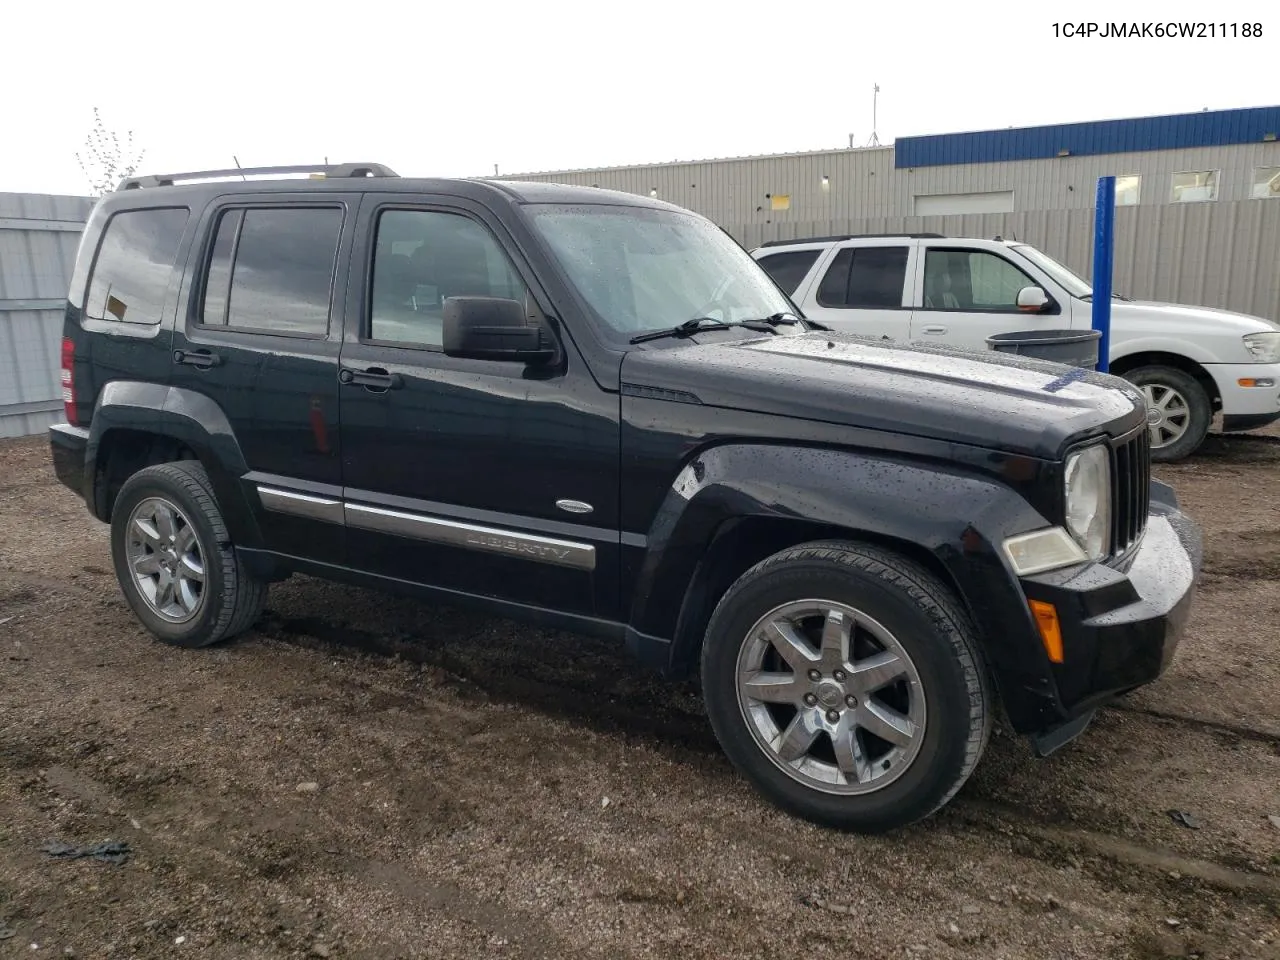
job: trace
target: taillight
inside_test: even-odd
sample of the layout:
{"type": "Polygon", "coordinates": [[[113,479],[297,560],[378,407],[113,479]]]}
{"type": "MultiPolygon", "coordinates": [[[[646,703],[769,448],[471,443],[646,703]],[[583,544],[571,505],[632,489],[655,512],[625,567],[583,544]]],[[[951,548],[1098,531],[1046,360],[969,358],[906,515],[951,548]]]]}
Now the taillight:
{"type": "Polygon", "coordinates": [[[71,338],[63,337],[61,344],[61,393],[64,406],[64,411],[67,422],[73,426],[78,425],[75,406],[75,393],[73,373],[75,346],[71,338]]]}

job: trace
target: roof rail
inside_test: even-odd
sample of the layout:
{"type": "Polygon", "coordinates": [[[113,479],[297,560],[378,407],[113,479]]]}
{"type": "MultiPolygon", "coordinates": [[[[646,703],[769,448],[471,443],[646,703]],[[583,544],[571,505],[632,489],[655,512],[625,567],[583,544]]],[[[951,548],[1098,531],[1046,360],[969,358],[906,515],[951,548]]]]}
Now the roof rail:
{"type": "Polygon", "coordinates": [[[805,237],[769,241],[762,243],[760,247],[769,247],[816,242],[835,242],[855,239],[874,238],[885,238],[936,239],[945,238],[945,234],[935,233],[870,233],[868,234],[852,234],[835,236],[805,237]]]}
{"type": "Polygon", "coordinates": [[[331,164],[235,168],[219,170],[197,171],[159,175],[149,175],[127,178],[121,181],[116,190],[126,190],[174,185],[179,181],[233,178],[244,178],[250,175],[259,176],[273,176],[304,173],[319,174],[326,179],[341,179],[359,177],[397,177],[396,173],[386,166],[378,163],[331,164]]]}

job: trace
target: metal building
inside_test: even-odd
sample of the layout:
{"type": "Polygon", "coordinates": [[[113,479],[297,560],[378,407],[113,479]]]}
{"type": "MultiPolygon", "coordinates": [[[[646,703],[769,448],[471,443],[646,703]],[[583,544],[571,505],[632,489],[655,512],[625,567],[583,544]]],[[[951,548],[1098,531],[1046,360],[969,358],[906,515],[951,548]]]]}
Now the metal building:
{"type": "Polygon", "coordinates": [[[505,176],[499,179],[555,181],[656,196],[707,215],[750,248],[767,240],[848,232],[935,231],[956,235],[1009,236],[1032,242],[1087,277],[1092,263],[1092,224],[1097,178],[1117,175],[1117,250],[1114,289],[1130,296],[1216,306],[1280,320],[1280,106],[1158,117],[903,138],[892,146],[505,176]]]}

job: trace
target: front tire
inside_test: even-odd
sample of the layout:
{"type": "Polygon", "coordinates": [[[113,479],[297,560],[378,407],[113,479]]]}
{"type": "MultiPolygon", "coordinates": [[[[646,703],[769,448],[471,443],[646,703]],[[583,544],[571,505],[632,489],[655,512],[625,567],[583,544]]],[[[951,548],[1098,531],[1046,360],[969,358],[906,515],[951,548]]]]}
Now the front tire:
{"type": "Polygon", "coordinates": [[[927,817],[950,800],[970,776],[989,740],[993,711],[986,672],[972,627],[951,592],[928,571],[889,551],[850,542],[830,541],[790,548],[755,565],[726,592],[710,620],[702,655],[703,690],[712,727],[734,766],[776,805],[813,822],[870,834],[890,830],[927,817]]]}
{"type": "Polygon", "coordinates": [[[142,624],[161,641],[181,647],[204,647],[242,632],[251,626],[264,607],[268,584],[252,577],[239,565],[205,468],[196,460],[148,466],[131,476],[122,487],[112,509],[111,534],[113,565],[126,600],[142,624]]]}
{"type": "Polygon", "coordinates": [[[1148,427],[1151,443],[1151,460],[1159,462],[1175,462],[1190,456],[1201,446],[1212,424],[1213,410],[1209,395],[1195,378],[1181,370],[1171,367],[1155,365],[1137,368],[1123,375],[1143,393],[1148,409],[1148,427]]]}

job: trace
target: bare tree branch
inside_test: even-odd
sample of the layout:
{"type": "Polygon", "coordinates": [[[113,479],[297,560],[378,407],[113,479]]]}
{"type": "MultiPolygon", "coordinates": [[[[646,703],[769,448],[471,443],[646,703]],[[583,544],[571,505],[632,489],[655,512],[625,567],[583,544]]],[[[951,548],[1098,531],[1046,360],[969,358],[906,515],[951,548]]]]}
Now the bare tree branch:
{"type": "Polygon", "coordinates": [[[93,107],[93,127],[86,138],[83,149],[75,154],[78,163],[86,177],[93,196],[100,196],[115,189],[119,181],[135,174],[145,154],[145,149],[135,150],[133,131],[126,131],[123,147],[115,131],[106,129],[99,108],[93,107]]]}

